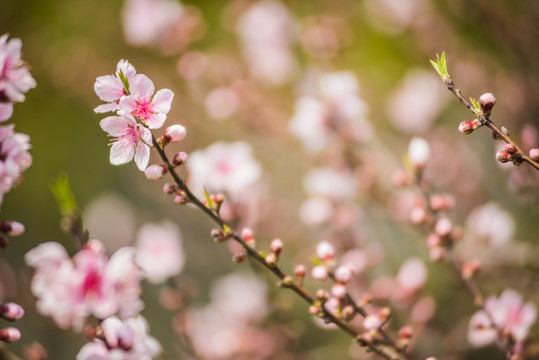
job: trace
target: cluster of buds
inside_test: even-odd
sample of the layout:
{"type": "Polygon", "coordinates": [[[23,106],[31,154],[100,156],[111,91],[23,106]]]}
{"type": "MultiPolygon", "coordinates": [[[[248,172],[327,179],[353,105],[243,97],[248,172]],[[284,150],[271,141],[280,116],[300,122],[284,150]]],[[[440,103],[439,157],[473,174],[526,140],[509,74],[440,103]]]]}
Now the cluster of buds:
{"type": "Polygon", "coordinates": [[[220,194],[216,194],[208,195],[204,200],[203,198],[202,202],[206,207],[212,211],[217,214],[219,214],[221,207],[224,202],[225,198],[224,194],[218,193],[220,194]]]}
{"type": "Polygon", "coordinates": [[[163,192],[168,195],[172,195],[175,194],[174,201],[176,204],[181,205],[187,204],[189,201],[189,199],[187,195],[183,190],[179,189],[177,185],[175,184],[166,183],[163,188],[163,192]]]}
{"type": "Polygon", "coordinates": [[[0,221],[0,230],[3,234],[0,237],[0,250],[6,248],[9,242],[7,236],[18,236],[24,233],[25,229],[24,225],[18,222],[9,220],[7,221],[0,221]]]}
{"type": "Polygon", "coordinates": [[[271,241],[270,247],[271,253],[266,256],[265,259],[266,263],[270,266],[275,266],[282,252],[283,244],[282,240],[278,238],[276,238],[271,241]]]}
{"type": "Polygon", "coordinates": [[[496,154],[496,158],[499,162],[504,163],[511,161],[517,166],[523,163],[522,157],[518,150],[514,144],[506,144],[503,150],[499,150],[496,154]]]}
{"type": "Polygon", "coordinates": [[[382,326],[386,324],[389,320],[391,313],[390,307],[385,307],[380,310],[378,314],[370,314],[365,317],[362,324],[364,329],[364,331],[361,337],[362,340],[370,344],[375,343],[379,337],[382,326]]]}
{"type": "MultiPolygon", "coordinates": [[[[20,305],[11,302],[0,305],[0,316],[8,321],[15,321],[21,319],[24,315],[24,309],[20,305]]],[[[9,327],[0,329],[0,341],[9,342],[13,342],[19,340],[21,336],[21,333],[19,329],[15,327],[9,327]]]]}
{"type": "Polygon", "coordinates": [[[461,228],[453,226],[453,225],[449,219],[445,217],[440,217],[434,224],[433,232],[427,236],[426,244],[429,250],[429,256],[432,261],[440,261],[444,259],[448,248],[449,248],[453,245],[454,241],[460,238],[461,228]]]}

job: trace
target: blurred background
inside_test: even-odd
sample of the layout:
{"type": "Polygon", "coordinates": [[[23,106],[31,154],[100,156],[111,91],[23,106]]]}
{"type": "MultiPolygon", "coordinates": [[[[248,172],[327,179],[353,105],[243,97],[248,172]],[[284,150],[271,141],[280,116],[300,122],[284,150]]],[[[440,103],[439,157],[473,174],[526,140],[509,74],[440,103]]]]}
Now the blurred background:
{"type": "MultiPolygon", "coordinates": [[[[402,193],[391,184],[395,172],[404,168],[403,161],[411,137],[420,136],[429,142],[432,154],[425,171],[434,191],[453,194],[457,204],[448,216],[463,228],[466,241],[461,254],[479,256],[487,266],[478,279],[485,294],[499,295],[509,285],[534,304],[538,304],[538,176],[527,166],[501,166],[495,159],[496,144],[484,128],[466,137],[457,131],[458,123],[474,118],[445,88],[428,61],[445,50],[451,77],[466,96],[477,97],[491,91],[497,99],[492,118],[526,149],[539,146],[539,3],[533,0],[509,1],[426,0],[244,1],[157,1],[3,0],[0,15],[0,33],[23,39],[23,57],[38,85],[16,106],[12,119],[17,131],[31,136],[33,162],[20,185],[4,197],[1,219],[14,219],[26,225],[25,235],[14,239],[0,257],[1,299],[16,300],[24,306],[28,315],[18,323],[24,338],[8,347],[22,358],[24,346],[37,341],[47,349],[50,359],[72,359],[85,341],[84,335],[58,329],[51,320],[37,314],[29,287],[32,271],[24,264],[23,255],[42,241],[60,241],[72,255],[77,246],[60,228],[60,213],[48,187],[63,172],[67,173],[91,237],[103,239],[109,252],[134,242],[136,231],[145,222],[169,219],[181,228],[186,262],[182,273],[172,283],[184,291],[178,306],[163,307],[163,285],[144,284],[145,317],[164,350],[159,359],[190,359],[189,348],[181,338],[185,313],[208,306],[219,280],[228,274],[259,273],[270,300],[256,327],[265,331],[266,351],[218,355],[196,349],[202,358],[229,359],[362,359],[370,356],[350,345],[350,339],[340,332],[327,330],[313,322],[304,304],[287,291],[276,289],[275,280],[255,266],[232,264],[230,250],[214,244],[209,233],[213,224],[196,209],[176,206],[161,190],[165,180],[149,182],[132,164],[117,167],[110,165],[108,141],[98,122],[107,115],[92,111],[100,102],[93,89],[96,77],[114,73],[121,58],[152,79],[157,89],[168,88],[176,93],[166,124],[180,123],[187,128],[187,138],[167,150],[191,153],[219,141],[249,143],[262,169],[257,192],[238,201],[238,212],[255,231],[262,248],[275,236],[285,243],[281,263],[287,272],[308,260],[319,240],[331,240],[339,253],[362,248],[369,264],[357,286],[358,297],[381,276],[395,276],[407,258],[419,258],[426,266],[428,277],[416,298],[397,309],[390,330],[414,321],[422,323],[412,352],[419,358],[436,355],[439,359],[504,359],[494,346],[475,348],[467,342],[468,321],[474,310],[471,299],[447,265],[430,263],[425,243],[426,233],[408,223],[409,193],[402,193]],[[318,89],[320,76],[344,71],[354,75],[362,108],[359,137],[336,133],[329,140],[301,130],[311,126],[300,122],[298,98],[323,96],[326,88],[318,89]],[[329,223],[312,219],[304,201],[318,191],[310,190],[304,175],[327,165],[352,170],[355,185],[337,219],[329,223]],[[423,322],[411,319],[408,307],[422,299],[435,307],[423,322]]],[[[321,187],[338,186],[326,177],[321,187]]],[[[322,285],[310,279],[309,288],[315,290],[322,285]]]]}

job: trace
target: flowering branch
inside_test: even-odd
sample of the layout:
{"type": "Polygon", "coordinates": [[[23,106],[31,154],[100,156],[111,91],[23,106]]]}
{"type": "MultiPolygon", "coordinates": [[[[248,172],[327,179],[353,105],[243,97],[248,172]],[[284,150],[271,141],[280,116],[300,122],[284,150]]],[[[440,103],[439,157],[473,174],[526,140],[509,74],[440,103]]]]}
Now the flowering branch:
{"type": "Polygon", "coordinates": [[[478,118],[474,120],[461,122],[458,130],[465,134],[469,134],[481,126],[485,126],[492,130],[492,135],[495,140],[503,140],[506,144],[505,149],[497,152],[496,157],[501,163],[512,161],[514,165],[518,166],[525,162],[537,170],[539,170],[539,149],[535,148],[531,149],[528,155],[511,139],[509,133],[505,127],[499,128],[490,118],[491,111],[495,103],[495,99],[493,95],[489,93],[483,94],[478,101],[472,98],[468,101],[462,94],[461,90],[456,87],[451,78],[447,70],[447,65],[444,52],[441,57],[437,57],[437,61],[429,60],[444,82],[447,87],[458,99],[463,104],[478,118]]]}

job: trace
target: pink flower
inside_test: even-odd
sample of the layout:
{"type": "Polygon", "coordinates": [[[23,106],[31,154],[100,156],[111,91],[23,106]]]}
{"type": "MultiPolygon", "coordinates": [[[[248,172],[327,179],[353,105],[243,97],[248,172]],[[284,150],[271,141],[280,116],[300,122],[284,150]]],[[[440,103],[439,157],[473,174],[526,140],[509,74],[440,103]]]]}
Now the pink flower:
{"type": "Polygon", "coordinates": [[[125,60],[120,60],[117,65],[117,69],[115,75],[109,75],[98,77],[94,85],[94,89],[99,98],[109,103],[101,105],[94,109],[95,113],[100,113],[117,110],[119,107],[119,101],[123,96],[127,96],[129,93],[129,88],[125,88],[126,84],[122,80],[122,75],[128,86],[136,75],[136,71],[134,67],[125,60]]]}
{"type": "MultiPolygon", "coordinates": [[[[35,87],[36,83],[21,59],[21,54],[22,42],[19,38],[14,38],[8,41],[8,35],[5,34],[0,37],[0,98],[7,98],[9,102],[21,102],[25,100],[24,94],[30,89],[35,87]]],[[[6,118],[9,109],[4,108],[0,113],[5,114],[1,117],[6,118]]]]}
{"type": "Polygon", "coordinates": [[[91,240],[71,259],[67,254],[65,250],[60,244],[53,242],[44,243],[29,251],[25,256],[26,263],[36,269],[31,285],[32,291],[37,298],[37,310],[44,315],[49,316],[62,328],[73,327],[77,332],[81,330],[87,318],[92,315],[100,318],[104,318],[117,314],[123,318],[132,316],[140,311],[143,305],[139,298],[141,291],[140,286],[141,272],[134,262],[135,249],[128,247],[121,248],[109,259],[105,256],[103,244],[98,240],[91,240]]]}
{"type": "Polygon", "coordinates": [[[473,346],[481,346],[493,341],[496,337],[496,332],[493,326],[505,334],[509,334],[515,339],[517,343],[525,340],[528,334],[530,328],[535,322],[537,318],[537,309],[532,303],[528,302],[524,304],[522,296],[512,289],[505,289],[499,298],[492,296],[486,300],[484,311],[477,312],[471,319],[468,337],[473,346]]]}
{"type": "Polygon", "coordinates": [[[182,248],[181,234],[179,228],[174,224],[170,222],[166,222],[162,225],[158,224],[148,223],[142,226],[137,234],[136,255],[136,263],[141,267],[144,272],[144,276],[152,283],[159,283],[164,282],[167,278],[179,274],[183,267],[185,262],[185,255],[182,248]]]}
{"type": "Polygon", "coordinates": [[[12,116],[13,112],[13,104],[11,103],[0,103],[0,122],[2,122],[7,120],[12,116]]]}
{"type": "Polygon", "coordinates": [[[130,96],[122,97],[119,102],[120,112],[121,113],[139,120],[151,129],[156,129],[161,127],[164,123],[166,119],[166,115],[170,110],[172,101],[174,94],[170,89],[163,89],[154,94],[155,88],[153,83],[146,75],[137,74],[130,83],[130,96]]]}
{"type": "Polygon", "coordinates": [[[19,178],[22,172],[26,170],[32,163],[32,158],[28,151],[31,147],[28,135],[20,133],[13,133],[14,124],[0,127],[0,205],[4,194],[9,191],[19,178]]]}
{"type": "Polygon", "coordinates": [[[112,142],[110,157],[111,164],[116,165],[124,164],[131,161],[134,158],[136,164],[141,171],[145,170],[148,164],[150,155],[149,149],[149,145],[152,141],[152,136],[150,131],[144,127],[138,124],[131,118],[122,115],[118,116],[110,116],[100,121],[100,127],[111,136],[116,137],[112,142]]]}
{"type": "Polygon", "coordinates": [[[101,324],[105,341],[98,339],[84,345],[76,356],[76,360],[108,360],[112,359],[125,360],[150,360],[163,351],[160,344],[152,337],[148,333],[148,325],[146,321],[141,315],[123,321],[115,316],[106,318],[101,324]]]}
{"type": "Polygon", "coordinates": [[[190,154],[189,160],[186,164],[189,171],[189,181],[191,185],[196,191],[200,191],[203,185],[209,192],[220,192],[225,191],[231,194],[237,195],[252,185],[260,178],[262,170],[260,164],[253,158],[251,146],[244,142],[227,143],[223,142],[217,142],[202,151],[196,151],[190,154]]]}

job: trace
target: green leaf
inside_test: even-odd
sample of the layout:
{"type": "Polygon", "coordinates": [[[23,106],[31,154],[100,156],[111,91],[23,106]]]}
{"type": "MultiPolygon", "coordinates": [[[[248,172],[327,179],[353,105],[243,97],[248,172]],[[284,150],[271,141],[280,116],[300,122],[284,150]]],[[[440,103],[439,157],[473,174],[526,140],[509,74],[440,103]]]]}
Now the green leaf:
{"type": "Polygon", "coordinates": [[[129,84],[128,80],[122,70],[120,69],[119,75],[120,79],[124,86],[124,87],[128,94],[129,92],[129,84]]]}
{"type": "Polygon", "coordinates": [[[77,211],[77,207],[75,197],[72,191],[70,184],[69,179],[67,174],[63,172],[57,177],[59,178],[53,180],[50,185],[50,189],[59,207],[60,212],[62,216],[67,217],[72,217],[77,211]]]}
{"type": "Polygon", "coordinates": [[[215,204],[211,198],[211,197],[205,188],[204,186],[203,188],[203,195],[207,202],[208,206],[208,208],[213,209],[215,209],[215,204]]]}
{"type": "Polygon", "coordinates": [[[481,107],[479,103],[476,99],[470,97],[470,101],[474,108],[473,111],[477,116],[481,116],[482,115],[482,111],[481,107]]]}
{"type": "Polygon", "coordinates": [[[445,52],[442,52],[441,58],[437,53],[436,56],[436,61],[432,60],[429,60],[431,64],[444,81],[449,78],[448,70],[447,69],[447,65],[445,57],[445,52]]]}

